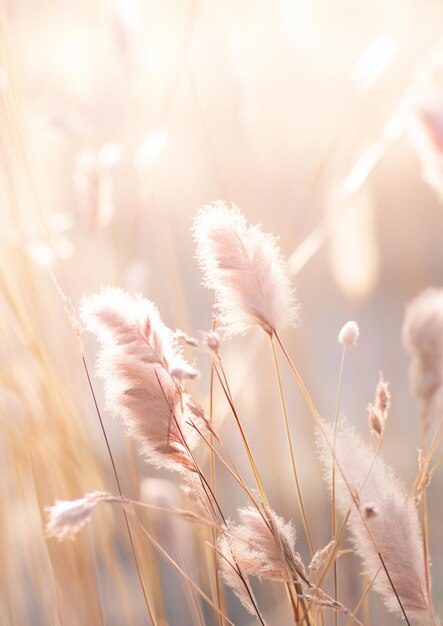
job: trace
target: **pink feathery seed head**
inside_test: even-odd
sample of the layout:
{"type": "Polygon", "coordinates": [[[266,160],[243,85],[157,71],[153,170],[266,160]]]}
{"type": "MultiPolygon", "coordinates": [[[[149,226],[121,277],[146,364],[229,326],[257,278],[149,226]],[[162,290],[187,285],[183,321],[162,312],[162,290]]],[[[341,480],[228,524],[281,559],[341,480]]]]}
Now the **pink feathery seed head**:
{"type": "Polygon", "coordinates": [[[181,329],[176,329],[175,334],[176,338],[180,341],[189,346],[194,348],[198,348],[199,346],[198,340],[195,338],[186,334],[185,332],[180,330],[181,329]]]}
{"type": "Polygon", "coordinates": [[[405,346],[412,355],[416,353],[433,353],[435,349],[443,347],[443,338],[442,334],[443,324],[443,289],[433,288],[427,288],[408,304],[406,309],[403,327],[403,338],[405,346]]]}
{"type": "Polygon", "coordinates": [[[443,98],[443,87],[441,83],[438,88],[427,89],[422,91],[411,107],[411,120],[410,129],[411,143],[416,150],[420,160],[423,179],[442,197],[443,193],[443,116],[442,112],[443,98]]]}
{"type": "Polygon", "coordinates": [[[122,352],[151,363],[158,363],[167,369],[170,373],[175,370],[190,374],[183,377],[194,378],[196,373],[183,359],[176,335],[163,323],[157,308],[152,302],[139,295],[131,295],[121,289],[113,287],[105,287],[98,293],[83,298],[80,307],[81,318],[86,329],[95,333],[101,344],[107,346],[114,345],[122,352]]]}
{"type": "Polygon", "coordinates": [[[379,381],[377,385],[376,392],[375,406],[380,412],[384,420],[386,420],[388,416],[388,412],[391,404],[391,395],[389,389],[389,383],[385,381],[382,373],[380,371],[379,377],[379,381]]]}
{"type": "Polygon", "coordinates": [[[383,416],[379,408],[369,403],[368,408],[368,419],[370,431],[371,433],[377,441],[380,439],[384,431],[385,418],[383,416]]]}
{"type": "Polygon", "coordinates": [[[98,362],[98,374],[104,380],[106,405],[112,414],[123,419],[130,435],[141,441],[144,454],[149,462],[181,471],[192,469],[193,464],[189,451],[198,442],[198,434],[190,423],[197,421],[189,409],[190,400],[178,379],[194,377],[192,368],[182,358],[173,333],[163,324],[155,305],[139,296],[132,296],[119,289],[105,288],[99,293],[82,300],[81,313],[85,326],[96,334],[101,344],[98,362]]]}
{"type": "Polygon", "coordinates": [[[242,578],[237,569],[239,565],[236,561],[236,557],[231,548],[231,542],[228,536],[228,532],[230,527],[229,521],[226,526],[222,527],[221,532],[217,541],[217,549],[220,555],[219,562],[220,569],[223,580],[227,586],[229,586],[238,598],[243,606],[252,616],[256,617],[256,612],[251,597],[254,598],[253,593],[246,578],[242,578]]]}
{"type": "Polygon", "coordinates": [[[439,422],[443,408],[443,289],[428,288],[407,305],[402,331],[404,345],[412,357],[409,372],[410,382],[413,392],[421,400],[421,417],[423,432],[426,437],[430,436],[432,426],[439,422]]]}
{"type": "Polygon", "coordinates": [[[294,525],[290,522],[286,522],[272,510],[262,507],[261,512],[252,507],[239,509],[240,524],[230,524],[226,532],[230,549],[245,575],[281,580],[287,580],[291,578],[306,580],[305,570],[301,558],[294,549],[296,535],[294,525]]]}
{"type": "Polygon", "coordinates": [[[114,501],[117,499],[109,493],[96,491],[85,495],[79,499],[68,501],[57,500],[54,505],[44,508],[48,513],[48,518],[46,528],[46,535],[60,540],[67,539],[73,539],[76,534],[90,521],[93,510],[98,503],[104,501],[114,501]]]}
{"type": "Polygon", "coordinates": [[[221,329],[228,336],[245,333],[251,326],[261,326],[268,334],[297,323],[299,307],[296,303],[294,293],[287,270],[274,237],[263,232],[259,226],[249,226],[238,208],[233,205],[230,209],[224,202],[215,202],[200,209],[194,221],[193,230],[198,262],[203,272],[205,286],[214,290],[216,317],[221,329]]]}
{"type": "Polygon", "coordinates": [[[409,126],[411,143],[416,150],[420,159],[422,168],[422,175],[428,184],[435,189],[439,196],[443,197],[443,68],[443,56],[441,47],[437,47],[427,62],[423,64],[416,76],[408,95],[409,107],[409,126]]]}
{"type": "Polygon", "coordinates": [[[348,321],[341,329],[338,336],[338,340],[344,347],[349,347],[356,344],[360,334],[358,324],[354,321],[348,321]]]}
{"type": "Polygon", "coordinates": [[[203,332],[203,341],[207,349],[211,352],[218,354],[220,346],[220,337],[218,333],[214,331],[203,332]]]}
{"type": "MultiPolygon", "coordinates": [[[[391,470],[378,455],[374,463],[374,450],[369,447],[344,418],[339,424],[335,442],[336,474],[336,501],[338,509],[344,516],[350,508],[349,526],[355,550],[363,560],[365,572],[372,578],[379,569],[381,565],[377,550],[381,553],[387,569],[408,617],[421,623],[425,623],[433,612],[426,590],[426,577],[419,517],[413,499],[407,497],[407,491],[391,470]],[[378,550],[371,541],[367,528],[369,528],[378,550]],[[352,499],[349,486],[355,495],[352,499]],[[357,511],[355,500],[359,506],[357,511]]],[[[317,442],[318,454],[324,469],[324,477],[332,490],[332,452],[324,434],[332,443],[334,425],[323,423],[324,432],[317,431],[317,442]]],[[[382,596],[389,610],[399,613],[400,607],[388,578],[382,570],[377,576],[374,587],[382,596]]]]}

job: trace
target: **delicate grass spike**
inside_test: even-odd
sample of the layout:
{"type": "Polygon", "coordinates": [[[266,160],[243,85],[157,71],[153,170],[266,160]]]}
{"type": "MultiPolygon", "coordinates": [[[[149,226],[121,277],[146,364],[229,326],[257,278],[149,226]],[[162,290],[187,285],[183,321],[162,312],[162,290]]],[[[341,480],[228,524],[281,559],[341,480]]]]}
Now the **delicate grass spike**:
{"type": "Polygon", "coordinates": [[[253,576],[287,582],[296,583],[297,593],[301,591],[300,582],[310,585],[300,556],[294,549],[296,535],[293,523],[287,523],[273,511],[266,507],[255,508],[248,507],[239,509],[240,524],[235,524],[228,522],[223,528],[218,541],[218,550],[223,557],[220,562],[223,579],[231,587],[247,610],[252,614],[256,613],[250,597],[246,592],[243,582],[235,572],[238,567],[244,576],[253,576]]]}
{"type": "Polygon", "coordinates": [[[388,389],[389,383],[385,381],[382,374],[380,373],[379,381],[376,389],[375,402],[374,404],[369,404],[367,409],[368,411],[368,419],[370,431],[376,442],[380,442],[383,438],[385,430],[385,426],[390,406],[391,395],[388,389]]]}
{"type": "Polygon", "coordinates": [[[275,238],[271,235],[263,233],[260,227],[248,225],[240,210],[233,205],[231,209],[221,201],[201,208],[195,219],[193,228],[197,251],[197,258],[204,275],[204,284],[215,291],[217,327],[229,336],[243,333],[253,326],[260,326],[269,334],[290,325],[295,325],[298,320],[298,308],[285,263],[282,258],[275,238]]]}
{"type": "Polygon", "coordinates": [[[423,446],[429,432],[433,425],[439,420],[443,407],[443,289],[428,288],[424,291],[409,304],[406,310],[403,326],[403,341],[405,346],[412,358],[410,369],[410,380],[412,389],[421,402],[421,437],[423,446]]]}
{"type": "Polygon", "coordinates": [[[60,540],[71,539],[90,521],[92,513],[98,503],[105,501],[117,501],[116,497],[109,493],[96,491],[91,493],[85,494],[82,498],[70,501],[65,501],[57,500],[53,506],[45,507],[48,514],[48,519],[46,529],[46,535],[60,540]]]}
{"type": "MultiPolygon", "coordinates": [[[[382,564],[384,569],[375,580],[374,587],[382,596],[388,609],[399,613],[400,602],[408,618],[424,624],[433,615],[431,603],[426,591],[426,576],[419,519],[415,505],[407,496],[405,488],[396,478],[392,470],[378,457],[373,461],[373,453],[344,418],[339,422],[336,435],[335,456],[341,471],[336,473],[336,501],[338,509],[345,515],[350,509],[349,524],[355,550],[363,560],[365,571],[372,577],[382,564]],[[359,511],[354,507],[357,501],[359,511]],[[351,487],[354,497],[350,492],[351,487]]],[[[331,485],[332,452],[319,429],[317,436],[318,453],[324,468],[326,481],[331,485]]],[[[323,424],[326,433],[332,438],[332,425],[323,424]]]]}
{"type": "Polygon", "coordinates": [[[118,289],[107,287],[98,294],[83,299],[81,307],[81,317],[86,328],[96,334],[101,344],[98,362],[98,373],[104,381],[107,407],[112,414],[123,419],[130,434],[141,442],[143,452],[148,461],[156,465],[183,472],[194,471],[194,465],[189,452],[197,443],[199,437],[190,422],[197,419],[191,409],[191,402],[176,375],[179,370],[181,378],[194,376],[194,371],[182,357],[174,335],[163,323],[155,306],[149,301],[138,296],[132,296],[118,289]]]}
{"type": "MultiPolygon", "coordinates": [[[[341,329],[338,336],[338,340],[342,347],[342,351],[339,374],[337,392],[335,412],[333,435],[333,447],[335,451],[336,434],[339,416],[341,389],[346,349],[356,344],[359,336],[359,327],[355,321],[348,321],[341,329]]],[[[332,464],[331,491],[332,493],[332,536],[335,541],[337,534],[336,504],[335,497],[335,477],[336,469],[334,456],[332,464]]],[[[338,567],[337,560],[334,559],[333,569],[334,585],[334,597],[337,602],[338,599],[338,567]]],[[[335,613],[335,626],[338,624],[338,615],[335,613]]]]}
{"type": "Polygon", "coordinates": [[[290,522],[286,522],[272,510],[263,507],[260,511],[250,506],[238,510],[240,521],[238,525],[229,522],[222,536],[223,540],[227,540],[238,564],[246,575],[285,581],[290,580],[301,580],[307,583],[306,572],[300,556],[294,549],[296,536],[295,526],[290,522]]]}

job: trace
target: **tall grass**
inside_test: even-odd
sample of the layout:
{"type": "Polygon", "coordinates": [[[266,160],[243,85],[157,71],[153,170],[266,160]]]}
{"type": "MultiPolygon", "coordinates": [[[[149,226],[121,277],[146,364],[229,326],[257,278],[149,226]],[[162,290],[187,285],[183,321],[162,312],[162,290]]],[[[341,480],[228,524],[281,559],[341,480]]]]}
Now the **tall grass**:
{"type": "MultiPolygon", "coordinates": [[[[406,123],[403,106],[409,105],[401,80],[382,111],[373,111],[369,127],[339,149],[343,124],[339,123],[326,149],[319,150],[301,204],[289,219],[283,211],[265,212],[257,191],[251,191],[247,166],[220,153],[225,138],[217,127],[218,109],[208,107],[207,83],[200,81],[205,64],[194,49],[201,36],[213,37],[210,16],[199,2],[190,2],[173,20],[176,46],[172,63],[160,39],[144,39],[137,26],[147,21],[140,4],[139,24],[124,5],[112,9],[113,57],[92,94],[72,82],[66,110],[51,112],[21,84],[27,65],[17,52],[23,37],[20,7],[0,12],[0,448],[2,455],[0,535],[0,624],[11,625],[247,625],[438,624],[441,611],[440,509],[438,495],[442,455],[442,290],[428,289],[411,301],[401,329],[400,312],[377,329],[371,321],[371,296],[361,281],[366,306],[352,305],[328,285],[322,247],[333,233],[346,253],[353,249],[338,233],[352,212],[358,221],[360,195],[406,123]],[[410,384],[420,406],[416,412],[407,393],[406,361],[388,359],[377,334],[389,336],[389,347],[403,342],[411,357],[410,384]],[[166,66],[160,79],[143,56],[148,43],[166,66]],[[245,210],[208,198],[232,195],[243,199],[245,210]],[[179,147],[173,138],[192,119],[195,126],[179,147]],[[417,429],[404,438],[405,404],[410,425],[417,413],[417,429]],[[259,216],[281,239],[248,221],[259,216]],[[188,176],[193,161],[200,190],[188,176]],[[150,131],[146,133],[144,111],[150,105],[150,131]],[[324,212],[311,209],[326,196],[324,212]],[[348,322],[346,308],[361,323],[348,322]],[[158,169],[157,161],[164,150],[168,155],[158,169]],[[392,397],[379,368],[391,382],[392,397]]],[[[440,102],[433,87],[416,107],[415,128],[425,179],[441,193],[440,102]]],[[[240,66],[269,20],[264,21],[236,50],[235,87],[255,80],[240,66]]],[[[418,266],[416,278],[400,296],[389,282],[388,295],[399,309],[417,286],[426,287],[418,266]]],[[[344,118],[357,125],[360,102],[348,99],[344,118]]],[[[247,149],[255,154],[264,136],[257,132],[247,149]]],[[[265,149],[262,162],[271,171],[274,166],[272,151],[265,149]]],[[[292,164],[284,204],[292,206],[292,164]]],[[[362,85],[358,62],[350,80],[362,85]]],[[[246,106],[236,123],[249,125],[246,106]]],[[[374,210],[367,197],[364,211],[374,210]]]]}

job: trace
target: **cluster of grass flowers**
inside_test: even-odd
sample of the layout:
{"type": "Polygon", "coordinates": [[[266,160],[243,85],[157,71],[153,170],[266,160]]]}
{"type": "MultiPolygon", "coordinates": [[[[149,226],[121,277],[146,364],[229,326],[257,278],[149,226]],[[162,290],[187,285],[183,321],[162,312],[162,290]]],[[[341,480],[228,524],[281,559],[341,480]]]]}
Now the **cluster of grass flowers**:
{"type": "MultiPolygon", "coordinates": [[[[439,418],[441,402],[443,350],[441,345],[442,295],[438,290],[428,290],[408,307],[404,327],[404,342],[412,356],[411,382],[423,405],[419,471],[409,490],[380,456],[391,400],[387,382],[380,376],[373,404],[369,404],[368,442],[339,411],[338,402],[334,421],[323,420],[282,339],[282,330],[298,325],[298,303],[275,238],[248,224],[239,209],[219,202],[203,207],[196,215],[193,228],[197,259],[203,273],[204,284],[215,292],[214,331],[204,333],[200,341],[165,326],[154,303],[111,286],[83,299],[80,312],[82,328],[95,334],[100,345],[97,372],[104,385],[106,408],[114,417],[123,421],[128,435],[136,440],[146,463],[168,471],[188,496],[188,509],[148,504],[124,496],[109,447],[120,493],[92,492],[71,501],[58,501],[48,508],[47,536],[59,539],[72,538],[88,523],[96,507],[105,503],[123,507],[133,529],[137,529],[184,579],[194,595],[212,610],[201,623],[233,624],[225,597],[225,585],[234,592],[247,612],[262,625],[266,623],[254,579],[277,581],[286,589],[288,623],[313,626],[346,619],[346,623],[364,623],[361,611],[368,595],[374,591],[390,612],[400,615],[409,624],[437,624],[432,602],[425,492],[434,468],[433,459],[443,432],[439,418]],[[230,386],[220,347],[229,337],[248,332],[253,325],[262,328],[271,343],[292,477],[299,510],[295,520],[284,520],[273,507],[230,386]],[[310,410],[312,432],[316,435],[318,461],[331,492],[332,535],[324,547],[313,545],[313,523],[307,516],[292,439],[283,383],[277,356],[282,356],[310,410]],[[228,445],[214,427],[212,406],[201,407],[192,399],[188,383],[199,375],[183,354],[182,344],[202,354],[225,397],[249,461],[255,483],[250,485],[232,460],[228,445]],[[188,520],[195,527],[196,551],[210,581],[209,592],[191,577],[187,570],[157,541],[139,511],[144,508],[188,520]],[[357,605],[345,606],[336,582],[342,554],[350,551],[360,560],[368,582],[357,605]],[[244,504],[238,511],[238,521],[225,517],[226,504],[215,481],[216,468],[222,468],[244,493],[244,504]],[[304,559],[297,548],[297,536],[304,533],[311,555],[304,559]],[[353,549],[346,549],[348,536],[353,549]]],[[[337,335],[344,352],[357,344],[360,329],[355,321],[348,321],[337,335]]],[[[149,589],[153,582],[140,575],[150,620],[154,625],[162,623],[151,600],[149,589]]],[[[132,550],[139,572],[143,555],[132,550]]]]}

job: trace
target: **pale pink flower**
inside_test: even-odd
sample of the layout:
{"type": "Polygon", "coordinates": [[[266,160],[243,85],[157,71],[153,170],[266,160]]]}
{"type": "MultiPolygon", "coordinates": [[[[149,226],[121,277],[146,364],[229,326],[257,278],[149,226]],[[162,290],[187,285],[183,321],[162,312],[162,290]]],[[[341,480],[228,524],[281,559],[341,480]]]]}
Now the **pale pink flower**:
{"type": "Polygon", "coordinates": [[[81,306],[81,316],[86,329],[93,331],[99,339],[101,346],[98,362],[98,374],[104,379],[106,404],[112,414],[123,419],[130,434],[141,442],[143,451],[148,461],[160,466],[166,466],[179,470],[195,468],[189,451],[197,444],[198,434],[190,422],[196,421],[190,409],[190,400],[179,381],[184,378],[194,377],[194,371],[182,357],[173,332],[164,325],[155,306],[149,301],[139,296],[132,296],[119,289],[108,287],[99,293],[83,299],[81,306]]]}
{"type": "Polygon", "coordinates": [[[216,316],[221,329],[229,336],[243,333],[253,326],[258,325],[270,334],[298,321],[298,308],[285,264],[281,256],[275,239],[272,235],[263,233],[260,227],[248,225],[243,215],[237,207],[228,208],[222,201],[201,207],[194,221],[194,237],[197,249],[197,258],[204,275],[204,284],[215,291],[216,316]]]}
{"type": "Polygon", "coordinates": [[[406,310],[402,333],[404,345],[412,357],[410,368],[410,380],[412,389],[422,404],[422,417],[425,434],[427,433],[433,422],[441,417],[443,406],[442,398],[443,376],[443,289],[428,288],[410,303],[406,310]]]}
{"type": "MultiPolygon", "coordinates": [[[[381,561],[371,540],[365,524],[369,529],[381,555],[408,617],[424,624],[433,611],[426,590],[422,540],[419,519],[413,498],[408,498],[406,489],[396,478],[393,472],[378,455],[373,466],[374,452],[344,419],[339,422],[336,437],[335,453],[337,462],[336,483],[336,501],[338,510],[344,515],[350,510],[349,525],[355,550],[363,560],[365,572],[372,578],[381,566],[381,561]],[[353,492],[359,507],[359,512],[350,493],[349,486],[353,492]]],[[[375,581],[374,587],[382,596],[388,609],[399,613],[400,607],[388,578],[382,568],[375,581]]],[[[323,464],[325,478],[331,487],[332,465],[332,452],[322,432],[317,435],[319,456],[323,464]]],[[[333,426],[324,424],[325,433],[332,442],[333,426]]]]}
{"type": "Polygon", "coordinates": [[[99,502],[108,501],[116,501],[115,497],[108,493],[96,491],[85,495],[79,499],[68,501],[57,500],[54,505],[44,508],[48,513],[48,519],[46,527],[46,535],[60,540],[67,539],[73,539],[76,534],[90,521],[92,513],[95,507],[99,502]]]}
{"type": "Polygon", "coordinates": [[[349,347],[356,344],[359,337],[359,329],[358,324],[354,321],[348,321],[341,329],[338,336],[338,341],[346,347],[349,347]]]}

